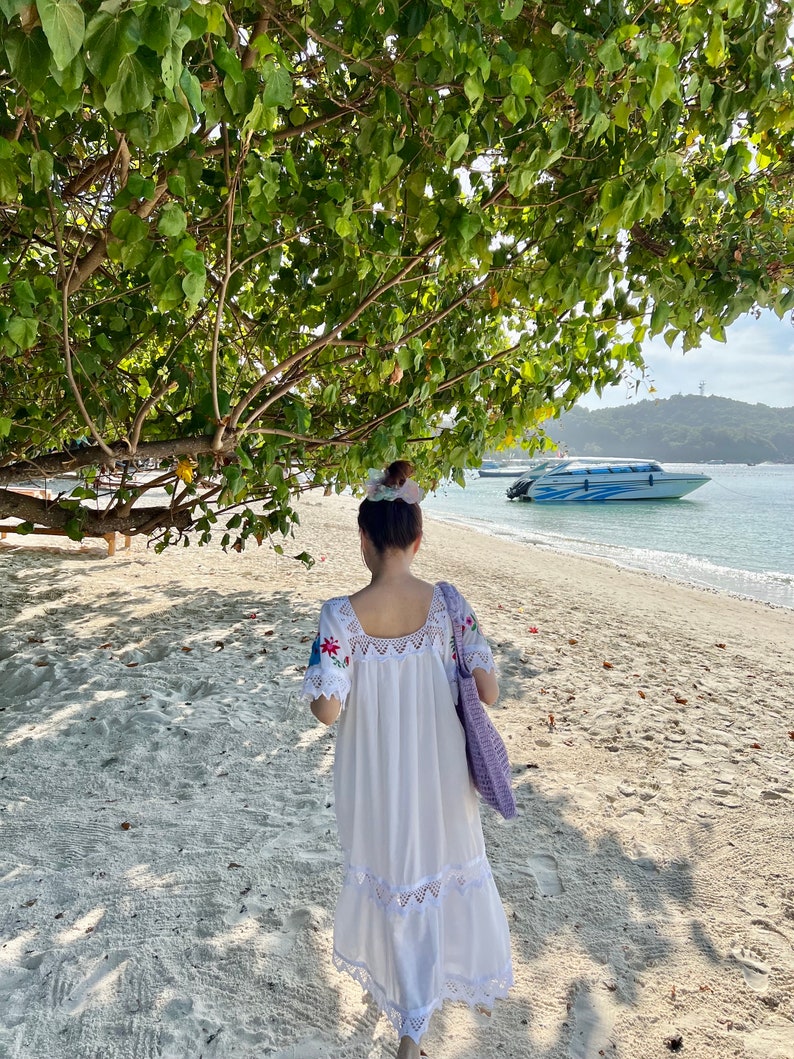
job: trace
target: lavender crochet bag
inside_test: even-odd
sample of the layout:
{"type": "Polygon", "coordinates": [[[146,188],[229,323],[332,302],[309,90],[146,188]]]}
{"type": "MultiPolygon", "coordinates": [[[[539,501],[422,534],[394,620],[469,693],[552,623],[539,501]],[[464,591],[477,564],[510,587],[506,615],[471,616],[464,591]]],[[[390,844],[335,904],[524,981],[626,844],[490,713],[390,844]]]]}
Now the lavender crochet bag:
{"type": "Polygon", "coordinates": [[[465,733],[467,758],[472,782],[485,802],[507,819],[514,817],[517,810],[511,783],[511,772],[506,748],[479,698],[475,680],[465,664],[461,631],[462,627],[461,600],[460,594],[451,584],[441,582],[439,586],[443,594],[453,629],[459,688],[457,712],[465,733]]]}

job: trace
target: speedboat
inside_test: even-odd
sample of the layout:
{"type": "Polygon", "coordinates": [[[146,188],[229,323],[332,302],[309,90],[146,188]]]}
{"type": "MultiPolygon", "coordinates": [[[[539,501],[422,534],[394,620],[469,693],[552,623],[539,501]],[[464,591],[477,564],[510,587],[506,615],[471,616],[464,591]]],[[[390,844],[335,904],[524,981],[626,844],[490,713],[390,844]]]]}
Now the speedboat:
{"type": "Polygon", "coordinates": [[[666,471],[658,462],[639,459],[609,458],[587,458],[550,459],[519,477],[507,490],[507,498],[539,502],[673,499],[682,497],[710,481],[709,476],[687,471],[666,471]]]}

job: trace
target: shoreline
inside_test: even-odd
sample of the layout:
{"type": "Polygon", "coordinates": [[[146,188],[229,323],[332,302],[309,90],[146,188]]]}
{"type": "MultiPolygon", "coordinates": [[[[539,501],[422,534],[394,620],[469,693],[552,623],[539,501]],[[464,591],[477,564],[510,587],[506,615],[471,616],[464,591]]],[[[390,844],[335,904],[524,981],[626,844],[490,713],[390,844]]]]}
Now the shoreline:
{"type": "MultiPolygon", "coordinates": [[[[314,723],[298,693],[321,602],[367,583],[356,534],[356,499],[310,493],[299,501],[301,523],[286,550],[315,556],[312,569],[266,549],[173,548],[156,557],[142,542],[108,560],[100,548],[65,542],[1,548],[0,655],[0,873],[5,899],[0,915],[0,1053],[11,1059],[99,1054],[114,1039],[138,1059],[390,1059],[396,1050],[392,1034],[352,982],[332,969],[330,932],[340,875],[333,809],[333,734],[314,723]]],[[[510,753],[520,817],[509,823],[482,809],[488,853],[510,924],[516,985],[488,1019],[457,1004],[443,1007],[424,1046],[435,1059],[504,1055],[506,1059],[626,1059],[669,1054],[665,1041],[682,1036],[684,1051],[701,1059],[789,1059],[794,1053],[794,899],[790,884],[794,757],[790,690],[794,682],[794,612],[582,558],[524,546],[430,517],[415,571],[421,578],[456,582],[477,611],[496,656],[502,695],[492,714],[510,753]]]]}
{"type": "MultiPolygon", "coordinates": [[[[587,562],[613,569],[620,569],[667,583],[698,591],[759,604],[774,609],[794,611],[794,602],[790,605],[764,599],[734,590],[676,577],[666,573],[645,568],[605,556],[570,550],[543,540],[533,539],[523,539],[508,530],[501,532],[475,520],[453,514],[447,515],[431,514],[427,519],[454,526],[459,526],[486,537],[527,548],[536,548],[556,555],[577,558],[587,562]]],[[[725,567],[724,569],[750,575],[754,572],[736,568],[725,567]]],[[[763,570],[763,573],[789,577],[781,572],[763,570]]]]}

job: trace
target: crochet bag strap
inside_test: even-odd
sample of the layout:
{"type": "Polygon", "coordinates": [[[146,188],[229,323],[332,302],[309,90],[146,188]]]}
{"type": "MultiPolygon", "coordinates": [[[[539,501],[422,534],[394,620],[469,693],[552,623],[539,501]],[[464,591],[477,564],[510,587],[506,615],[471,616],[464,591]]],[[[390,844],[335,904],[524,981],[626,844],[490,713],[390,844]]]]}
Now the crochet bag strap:
{"type": "Polygon", "coordinates": [[[439,588],[441,589],[452,624],[457,667],[459,675],[464,678],[471,678],[472,675],[467,666],[464,657],[462,635],[462,597],[458,590],[451,584],[444,582],[439,582],[439,588]]]}

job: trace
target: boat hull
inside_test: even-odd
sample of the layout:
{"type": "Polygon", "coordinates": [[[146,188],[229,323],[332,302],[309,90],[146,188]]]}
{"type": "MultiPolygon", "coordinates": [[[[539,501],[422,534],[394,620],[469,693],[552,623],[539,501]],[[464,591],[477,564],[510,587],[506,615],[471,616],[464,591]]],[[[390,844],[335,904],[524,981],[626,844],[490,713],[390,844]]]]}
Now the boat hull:
{"type": "Polygon", "coordinates": [[[507,491],[508,498],[544,503],[555,502],[583,503],[623,501],[680,499],[711,480],[707,475],[686,471],[666,471],[657,461],[629,458],[616,458],[574,457],[544,461],[517,479],[507,491]]]}
{"type": "Polygon", "coordinates": [[[572,481],[570,477],[563,481],[554,482],[554,475],[535,482],[520,499],[530,500],[537,503],[560,502],[586,503],[597,502],[678,499],[692,492],[710,480],[707,476],[699,475],[683,476],[663,474],[643,476],[619,482],[615,481],[614,476],[587,476],[584,480],[572,481]]]}

